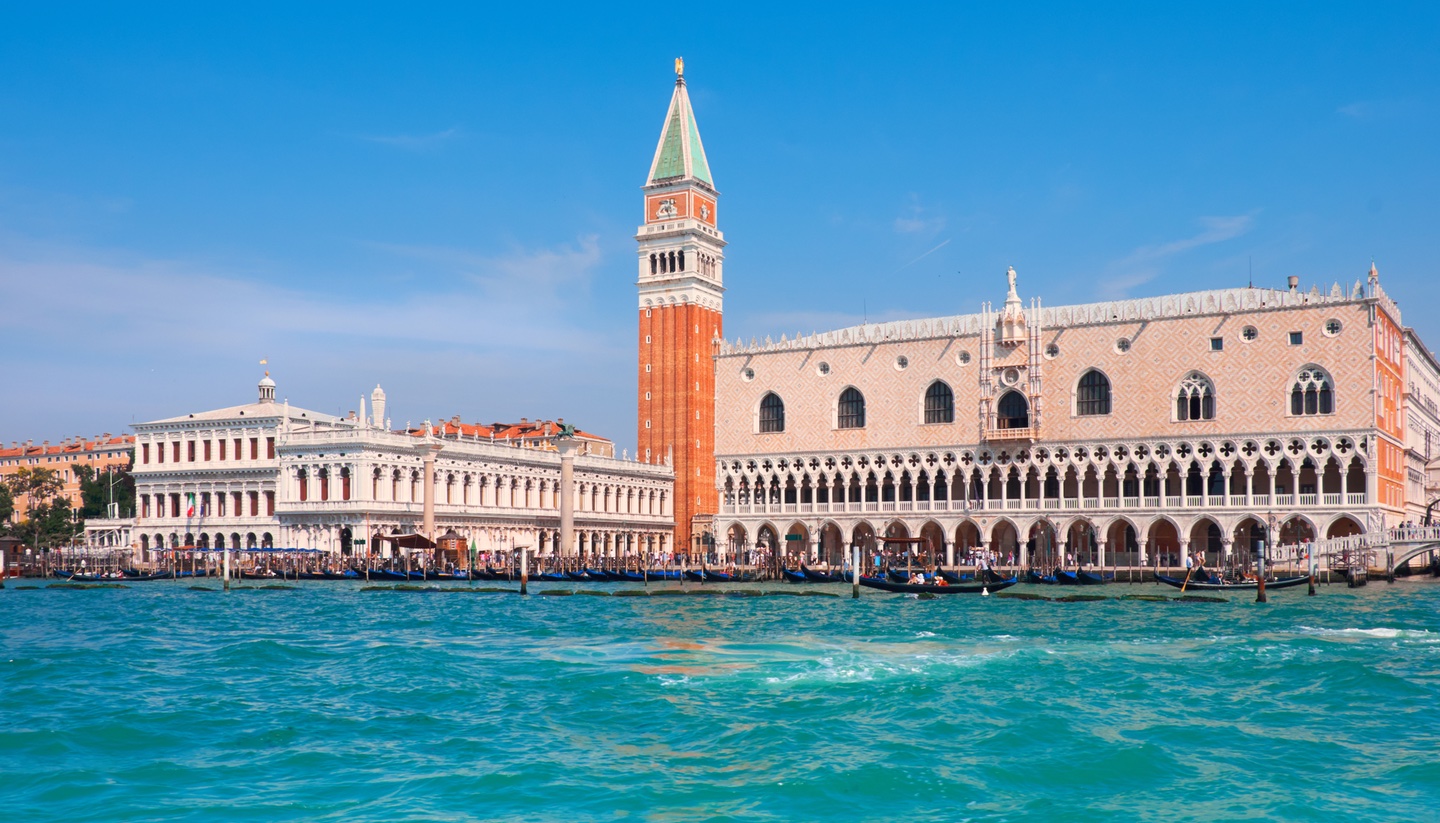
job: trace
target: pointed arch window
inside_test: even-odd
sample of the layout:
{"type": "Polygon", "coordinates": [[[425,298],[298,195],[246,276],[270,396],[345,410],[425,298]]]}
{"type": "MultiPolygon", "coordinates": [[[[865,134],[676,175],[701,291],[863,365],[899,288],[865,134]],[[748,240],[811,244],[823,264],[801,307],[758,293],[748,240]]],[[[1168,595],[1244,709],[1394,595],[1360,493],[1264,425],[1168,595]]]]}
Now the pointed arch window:
{"type": "Polygon", "coordinates": [[[1176,420],[1183,421],[1212,420],[1215,416],[1215,394],[1213,383],[1206,376],[1199,372],[1190,372],[1182,381],[1176,394],[1176,420]]]}
{"type": "Polygon", "coordinates": [[[865,398],[856,388],[850,387],[843,391],[839,399],[837,420],[839,429],[865,428],[865,398]]]}
{"type": "Polygon", "coordinates": [[[925,424],[938,423],[954,423],[954,396],[951,387],[943,381],[937,379],[927,389],[924,400],[924,420],[925,424]]]}
{"type": "Polygon", "coordinates": [[[1001,397],[997,407],[997,429],[1016,429],[1029,427],[1029,404],[1025,396],[1019,391],[1012,390],[1007,392],[1001,397]]]}
{"type": "Polygon", "coordinates": [[[776,433],[783,432],[785,428],[784,404],[777,394],[770,392],[765,395],[760,404],[759,417],[759,432],[764,433],[776,433]]]}
{"type": "Polygon", "coordinates": [[[1092,369],[1083,374],[1077,386],[1076,403],[1076,415],[1081,416],[1109,415],[1112,407],[1111,384],[1107,377],[1098,370],[1092,369]]]}
{"type": "Polygon", "coordinates": [[[1333,381],[1328,373],[1320,367],[1312,365],[1304,368],[1298,373],[1291,387],[1290,412],[1295,416],[1325,415],[1334,414],[1333,381]]]}

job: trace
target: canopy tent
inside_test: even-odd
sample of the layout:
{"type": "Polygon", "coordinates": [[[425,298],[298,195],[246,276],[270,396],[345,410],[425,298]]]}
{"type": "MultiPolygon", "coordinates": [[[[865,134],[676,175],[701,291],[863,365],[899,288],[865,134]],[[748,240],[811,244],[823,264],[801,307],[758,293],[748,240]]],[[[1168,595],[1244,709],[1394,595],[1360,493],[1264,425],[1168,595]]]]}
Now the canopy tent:
{"type": "Polygon", "coordinates": [[[376,539],[392,543],[396,548],[413,549],[435,549],[437,544],[424,536],[417,533],[410,534],[378,535],[376,539]]]}

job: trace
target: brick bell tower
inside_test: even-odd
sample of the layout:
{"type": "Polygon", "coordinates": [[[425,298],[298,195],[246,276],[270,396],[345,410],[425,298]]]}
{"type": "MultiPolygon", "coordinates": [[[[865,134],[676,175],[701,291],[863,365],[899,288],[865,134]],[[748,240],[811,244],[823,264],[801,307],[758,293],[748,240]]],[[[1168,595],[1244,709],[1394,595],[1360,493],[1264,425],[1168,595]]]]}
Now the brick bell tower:
{"type": "Polygon", "coordinates": [[[638,441],[642,459],[660,462],[672,458],[676,476],[674,499],[675,550],[693,550],[692,525],[696,516],[716,514],[718,499],[714,481],[714,368],[712,341],[722,336],[723,234],[716,228],[717,192],[709,169],[683,75],[683,60],[676,59],[677,80],[644,190],[645,219],[637,231],[639,272],[638,441]]]}

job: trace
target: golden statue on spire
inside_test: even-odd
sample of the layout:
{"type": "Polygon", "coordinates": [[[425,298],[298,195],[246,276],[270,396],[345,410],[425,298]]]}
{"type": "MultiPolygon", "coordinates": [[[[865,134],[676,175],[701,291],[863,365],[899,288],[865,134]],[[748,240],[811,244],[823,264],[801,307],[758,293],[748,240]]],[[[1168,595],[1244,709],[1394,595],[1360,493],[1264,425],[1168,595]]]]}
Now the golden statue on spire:
{"type": "Polygon", "coordinates": [[[683,76],[684,66],[683,57],[677,57],[675,60],[675,73],[679,76],[683,76]]]}

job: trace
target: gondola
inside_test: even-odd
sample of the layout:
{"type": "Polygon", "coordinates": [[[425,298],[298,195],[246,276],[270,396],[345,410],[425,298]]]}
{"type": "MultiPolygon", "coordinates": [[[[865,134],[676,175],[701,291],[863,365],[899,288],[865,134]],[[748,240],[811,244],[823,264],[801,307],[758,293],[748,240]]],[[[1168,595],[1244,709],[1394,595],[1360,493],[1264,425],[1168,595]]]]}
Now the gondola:
{"type": "Polygon", "coordinates": [[[583,571],[593,580],[599,582],[611,582],[622,579],[613,573],[608,571],[587,568],[583,571]]]}
{"type": "Polygon", "coordinates": [[[995,583],[973,583],[954,585],[917,584],[897,583],[885,578],[873,577],[860,577],[860,585],[885,591],[901,593],[962,594],[976,594],[987,590],[993,592],[1002,590],[1018,583],[1018,579],[1013,578],[995,583]]]}
{"type": "Polygon", "coordinates": [[[677,570],[652,570],[646,572],[650,579],[655,580],[667,580],[678,581],[683,579],[682,573],[677,570]]]}
{"type": "Polygon", "coordinates": [[[383,569],[370,569],[369,576],[373,579],[395,581],[406,581],[410,578],[403,572],[399,572],[383,569]]]}
{"type": "MultiPolygon", "coordinates": [[[[942,570],[938,570],[937,573],[950,584],[955,585],[966,584],[975,582],[976,578],[972,575],[966,574],[961,574],[954,572],[942,570]]],[[[1005,579],[997,576],[993,580],[1001,580],[1005,579]]]]}
{"type": "Polygon", "coordinates": [[[533,573],[529,575],[531,579],[544,582],[569,582],[570,579],[563,573],[543,572],[539,573],[533,573]]]}
{"type": "Polygon", "coordinates": [[[907,584],[912,572],[895,569],[889,569],[887,572],[887,579],[894,583],[907,584]]]}
{"type": "Polygon", "coordinates": [[[1063,570],[1064,569],[1057,569],[1053,572],[1056,585],[1080,585],[1080,581],[1076,573],[1063,570]]]}
{"type": "Polygon", "coordinates": [[[740,576],[727,573],[708,570],[704,570],[705,582],[727,583],[725,582],[737,582],[742,579],[740,576]]]}
{"type": "Polygon", "coordinates": [[[1026,569],[1025,578],[1027,583],[1042,585],[1053,585],[1057,582],[1055,577],[1042,575],[1033,569],[1026,569]]]}
{"type": "Polygon", "coordinates": [[[694,582],[706,582],[707,580],[706,573],[702,570],[685,570],[684,575],[685,579],[694,582]]]}
{"type": "Polygon", "coordinates": [[[789,569],[782,569],[781,572],[783,577],[786,582],[795,583],[806,583],[811,581],[801,572],[794,571],[789,569]]]}
{"type": "MultiPolygon", "coordinates": [[[[1230,583],[1219,581],[1212,577],[1200,581],[1192,577],[1188,582],[1183,578],[1177,578],[1156,574],[1156,580],[1173,587],[1189,590],[1216,591],[1231,591],[1256,590],[1259,584],[1253,579],[1230,583]]],[[[1265,581],[1267,591],[1288,588],[1306,584],[1310,578],[1306,575],[1265,581]]]]}
{"type": "Polygon", "coordinates": [[[54,570],[53,575],[69,582],[102,583],[129,582],[144,579],[155,579],[123,576],[115,577],[54,570]]]}
{"type": "Polygon", "coordinates": [[[1079,582],[1083,585],[1101,585],[1107,583],[1112,582],[1114,577],[1113,573],[1106,573],[1098,574],[1081,570],[1077,570],[1075,574],[1079,582]]]}
{"type": "Polygon", "coordinates": [[[643,573],[637,572],[623,571],[619,573],[621,579],[627,582],[646,582],[647,578],[643,573]]]}
{"type": "Polygon", "coordinates": [[[841,583],[845,582],[844,574],[819,572],[810,569],[802,564],[801,569],[802,574],[811,582],[822,583],[841,583]]]}

